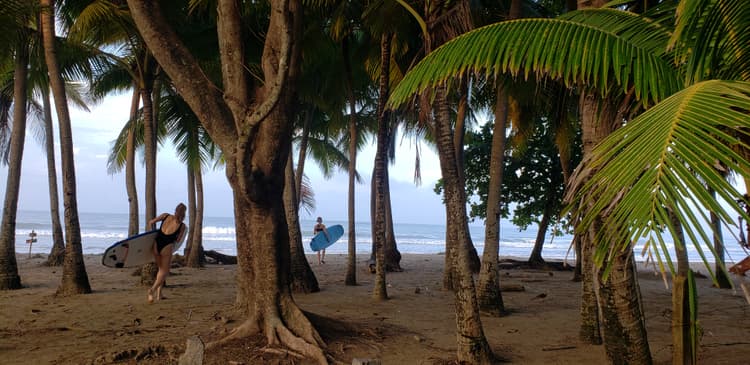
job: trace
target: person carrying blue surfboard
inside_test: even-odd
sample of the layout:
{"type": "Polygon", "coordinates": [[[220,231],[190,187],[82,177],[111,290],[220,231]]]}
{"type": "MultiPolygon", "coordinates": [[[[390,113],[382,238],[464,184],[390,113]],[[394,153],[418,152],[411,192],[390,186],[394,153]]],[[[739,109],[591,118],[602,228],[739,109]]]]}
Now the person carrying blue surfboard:
{"type": "Polygon", "coordinates": [[[158,272],[153,285],[148,291],[148,302],[153,303],[155,294],[157,300],[162,299],[161,291],[166,278],[170,270],[174,245],[184,240],[186,229],[183,222],[186,214],[186,207],[183,203],[179,203],[175,209],[174,215],[163,213],[148,222],[148,226],[152,226],[157,222],[162,221],[153,246],[153,254],[158,267],[158,272]]]}
{"type": "MultiPolygon", "coordinates": [[[[322,222],[323,222],[322,217],[317,217],[316,222],[317,222],[314,228],[313,236],[317,235],[319,232],[323,232],[326,236],[326,238],[330,238],[326,227],[322,222]]],[[[324,249],[317,251],[318,263],[321,264],[325,264],[325,249],[324,249]]]]}

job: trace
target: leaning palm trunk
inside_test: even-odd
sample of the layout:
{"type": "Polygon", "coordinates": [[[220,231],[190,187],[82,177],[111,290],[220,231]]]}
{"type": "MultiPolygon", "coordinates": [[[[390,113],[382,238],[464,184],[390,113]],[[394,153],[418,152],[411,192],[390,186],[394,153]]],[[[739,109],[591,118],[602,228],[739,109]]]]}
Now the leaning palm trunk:
{"type": "Polygon", "coordinates": [[[453,229],[449,226],[446,245],[454,250],[452,266],[454,270],[453,282],[456,310],[457,338],[457,353],[459,361],[474,364],[488,364],[492,362],[493,356],[483,332],[476,295],[474,282],[471,270],[469,234],[466,222],[466,201],[464,187],[459,184],[460,180],[455,159],[455,153],[449,117],[449,110],[443,87],[436,90],[434,127],[444,185],[444,193],[448,223],[453,229]]]}
{"type": "Polygon", "coordinates": [[[507,110],[508,101],[506,90],[498,84],[496,99],[495,112],[495,120],[493,128],[493,134],[490,159],[490,179],[488,187],[487,210],[485,225],[485,243],[477,291],[480,310],[494,316],[501,316],[505,309],[500,289],[499,268],[500,209],[502,181],[504,164],[504,157],[506,140],[507,110]]]}
{"type": "Polygon", "coordinates": [[[54,46],[55,39],[54,20],[54,9],[52,0],[40,0],[42,9],[40,15],[46,63],[50,80],[51,87],[55,102],[55,106],[58,116],[62,165],[66,236],[66,251],[61,285],[58,289],[58,294],[65,295],[90,293],[91,290],[83,259],[80,228],[78,216],[76,184],[71,123],[68,108],[64,82],[58,66],[56,52],[54,46]]]}
{"type": "Polygon", "coordinates": [[[348,172],[349,176],[348,187],[348,249],[347,272],[345,278],[345,285],[356,285],[356,242],[355,219],[355,188],[357,145],[357,124],[356,101],[353,89],[353,78],[350,61],[348,48],[348,39],[344,38],[342,45],[344,69],[347,97],[350,104],[349,127],[349,161],[348,172]]]}
{"type": "Polygon", "coordinates": [[[283,194],[285,214],[289,230],[291,269],[291,287],[294,292],[311,293],[320,291],[319,285],[306,257],[302,240],[301,226],[299,221],[295,179],[293,166],[294,164],[292,154],[289,154],[285,170],[285,182],[283,194]]]}
{"type": "Polygon", "coordinates": [[[17,207],[20,187],[21,167],[25,136],[26,122],[27,74],[28,56],[28,47],[25,37],[20,37],[16,51],[14,74],[14,106],[13,125],[11,133],[11,142],[5,196],[0,234],[0,290],[20,289],[22,285],[17,266],[15,248],[15,234],[17,207]]]}
{"type": "MultiPolygon", "coordinates": [[[[385,235],[384,260],[386,271],[392,271],[399,272],[403,270],[400,265],[401,258],[401,254],[398,249],[395,237],[395,233],[393,221],[392,208],[390,191],[388,163],[386,163],[384,167],[384,181],[383,179],[385,214],[385,235]]],[[[392,138],[389,132],[388,139],[392,138]]]]}
{"type": "MultiPolygon", "coordinates": [[[[713,231],[713,242],[715,254],[715,267],[714,267],[716,278],[716,284],[718,288],[728,289],[732,287],[732,284],[726,272],[725,259],[725,248],[720,218],[715,212],[711,211],[710,214],[710,218],[713,231]]],[[[716,199],[716,194],[715,190],[709,188],[709,192],[714,199],[716,199]]]]}
{"type": "Polygon", "coordinates": [[[45,265],[50,266],[59,266],[63,264],[64,260],[65,246],[59,212],[59,203],[57,177],[54,154],[54,144],[53,125],[49,90],[45,89],[42,94],[43,99],[44,111],[45,148],[48,174],[48,182],[50,201],[50,210],[52,229],[52,234],[53,244],[45,265]]]}
{"type": "Polygon", "coordinates": [[[193,174],[193,170],[189,163],[186,165],[187,175],[187,181],[188,205],[187,203],[189,217],[187,238],[184,253],[185,259],[187,260],[190,254],[195,233],[196,203],[195,175],[193,174]]]}

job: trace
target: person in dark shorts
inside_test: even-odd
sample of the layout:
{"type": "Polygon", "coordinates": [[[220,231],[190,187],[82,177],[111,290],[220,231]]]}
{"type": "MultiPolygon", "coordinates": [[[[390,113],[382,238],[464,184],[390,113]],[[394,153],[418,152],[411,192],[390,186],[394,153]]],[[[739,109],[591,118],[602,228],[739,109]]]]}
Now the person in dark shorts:
{"type": "MultiPolygon", "coordinates": [[[[316,222],[317,222],[315,226],[314,227],[313,237],[319,233],[320,232],[324,232],[325,235],[328,236],[328,233],[326,227],[322,222],[323,221],[321,217],[317,217],[316,222]]],[[[325,264],[325,249],[324,249],[317,252],[318,262],[320,264],[325,264]]]]}
{"type": "Polygon", "coordinates": [[[161,290],[170,270],[174,245],[182,241],[185,237],[186,227],[183,222],[186,214],[186,206],[181,203],[176,206],[174,215],[163,213],[148,222],[149,226],[153,226],[157,222],[162,221],[153,246],[153,252],[158,269],[156,279],[153,285],[148,291],[148,302],[152,304],[155,295],[157,301],[162,299],[161,290]]]}

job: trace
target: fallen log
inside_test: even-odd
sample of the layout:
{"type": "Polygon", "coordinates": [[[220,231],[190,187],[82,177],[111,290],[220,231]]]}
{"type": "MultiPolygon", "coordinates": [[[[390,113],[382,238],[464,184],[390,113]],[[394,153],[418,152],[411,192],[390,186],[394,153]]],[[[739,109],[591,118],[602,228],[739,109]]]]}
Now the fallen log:
{"type": "Polygon", "coordinates": [[[212,259],[216,264],[224,264],[233,265],[237,264],[237,257],[223,254],[213,250],[208,250],[203,252],[205,256],[212,259]]]}

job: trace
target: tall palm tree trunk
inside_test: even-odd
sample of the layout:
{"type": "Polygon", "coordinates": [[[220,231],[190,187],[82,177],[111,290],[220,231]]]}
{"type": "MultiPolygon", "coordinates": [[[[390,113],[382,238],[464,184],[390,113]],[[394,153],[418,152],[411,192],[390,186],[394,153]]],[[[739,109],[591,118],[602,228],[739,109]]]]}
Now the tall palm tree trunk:
{"type": "Polygon", "coordinates": [[[196,209],[196,196],[195,177],[192,166],[188,163],[186,167],[187,173],[187,184],[188,202],[187,206],[189,219],[188,224],[189,225],[188,229],[187,240],[184,252],[185,259],[187,260],[190,255],[195,231],[196,209]]]}
{"type": "Polygon", "coordinates": [[[312,107],[305,113],[302,132],[300,137],[298,158],[295,179],[295,186],[297,201],[298,211],[301,200],[300,197],[302,192],[301,190],[307,153],[310,129],[310,125],[312,118],[312,107]]]}
{"type": "Polygon", "coordinates": [[[490,177],[488,188],[487,208],[485,223],[485,242],[477,292],[478,301],[481,310],[495,316],[501,316],[505,311],[500,289],[499,268],[499,247],[501,190],[502,186],[507,123],[508,115],[507,111],[508,103],[507,94],[504,88],[498,84],[495,108],[495,120],[493,128],[493,134],[490,159],[490,177]]]}
{"type": "Polygon", "coordinates": [[[129,208],[129,221],[128,236],[136,235],[139,231],[139,206],[135,173],[135,153],[136,135],[134,126],[134,122],[137,116],[139,105],[139,98],[140,94],[138,88],[134,86],[130,113],[131,127],[128,132],[128,136],[126,144],[126,164],[125,179],[129,208]]]}
{"type": "Polygon", "coordinates": [[[444,89],[439,87],[436,91],[434,128],[444,186],[444,192],[449,232],[446,245],[454,248],[454,261],[451,266],[455,269],[453,281],[456,309],[457,339],[457,353],[459,362],[465,362],[473,364],[488,364],[492,362],[494,357],[483,332],[471,269],[469,239],[469,233],[467,229],[466,200],[464,187],[460,184],[460,180],[455,159],[455,151],[449,117],[449,109],[444,89]]]}
{"type": "MultiPolygon", "coordinates": [[[[711,210],[710,215],[711,224],[713,229],[713,243],[715,254],[715,260],[716,260],[714,269],[715,271],[717,286],[723,289],[728,289],[732,287],[732,283],[726,273],[725,258],[725,248],[722,231],[721,222],[718,215],[711,210]]],[[[716,199],[716,192],[709,188],[709,192],[714,199],[716,199]]]]}
{"type": "Polygon", "coordinates": [[[51,266],[60,266],[64,263],[65,246],[60,218],[58,189],[56,168],[55,164],[54,143],[52,111],[49,92],[46,88],[43,93],[44,120],[45,142],[45,148],[47,164],[48,178],[48,183],[50,202],[50,213],[51,217],[53,245],[46,261],[44,265],[51,266]]]}
{"type": "Polygon", "coordinates": [[[373,178],[374,182],[375,217],[373,233],[374,238],[375,266],[376,275],[373,290],[373,299],[384,300],[388,298],[386,284],[385,250],[386,238],[386,215],[385,186],[387,163],[387,149],[389,145],[388,137],[389,113],[384,107],[390,92],[390,65],[392,34],[386,33],[381,36],[380,49],[381,72],[379,78],[378,120],[377,141],[373,178]]]}
{"type": "Polygon", "coordinates": [[[344,66],[344,70],[346,81],[346,90],[350,106],[349,131],[349,162],[348,171],[349,175],[348,188],[348,252],[347,271],[345,279],[345,285],[356,285],[356,245],[355,212],[355,188],[357,145],[357,126],[356,101],[353,89],[353,77],[350,63],[347,38],[345,37],[342,45],[344,66]]]}
{"type": "Polygon", "coordinates": [[[296,181],[293,166],[294,164],[292,154],[290,150],[285,170],[285,182],[283,194],[285,214],[288,227],[290,244],[291,274],[291,282],[292,292],[311,293],[320,291],[319,284],[316,277],[313,272],[305,255],[302,239],[302,235],[298,212],[298,207],[296,191],[296,181]]]}
{"type": "Polygon", "coordinates": [[[539,222],[538,229],[534,245],[528,261],[533,266],[541,266],[545,264],[545,262],[542,256],[542,252],[546,235],[553,212],[553,203],[551,199],[552,190],[550,188],[544,210],[541,221],[539,222]]]}
{"type": "Polygon", "coordinates": [[[49,75],[51,87],[55,102],[55,106],[58,116],[62,165],[66,236],[66,251],[61,284],[57,292],[62,295],[83,294],[92,292],[90,286],[83,259],[80,226],[78,215],[75,169],[73,151],[72,128],[68,108],[64,82],[58,66],[55,48],[54,9],[52,0],[40,0],[42,10],[40,14],[46,63],[49,75]]]}
{"type": "Polygon", "coordinates": [[[21,279],[18,272],[15,249],[15,233],[17,209],[20,186],[21,170],[25,136],[26,122],[27,78],[27,71],[29,56],[26,36],[22,34],[19,38],[18,46],[16,49],[14,75],[14,105],[13,126],[11,132],[11,142],[4,203],[0,235],[0,290],[21,289],[21,279]]]}

